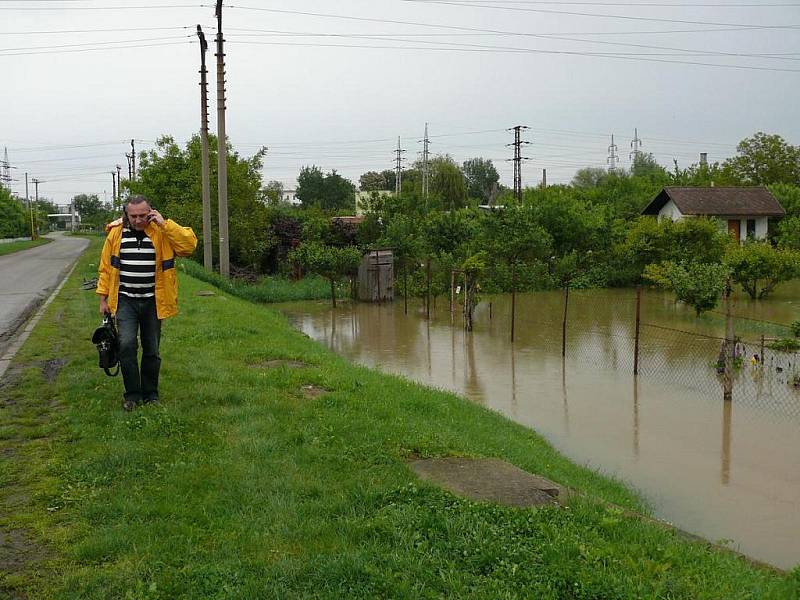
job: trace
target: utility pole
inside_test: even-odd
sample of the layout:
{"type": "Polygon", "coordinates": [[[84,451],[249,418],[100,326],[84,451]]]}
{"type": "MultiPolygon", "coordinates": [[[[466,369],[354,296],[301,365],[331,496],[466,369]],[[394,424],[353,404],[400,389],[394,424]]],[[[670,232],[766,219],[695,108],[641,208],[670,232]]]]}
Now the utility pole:
{"type": "Polygon", "coordinates": [[[28,174],[26,171],[25,176],[25,195],[29,213],[31,229],[31,240],[35,239],[33,208],[31,204],[29,194],[28,178],[28,174]]]}
{"type": "Polygon", "coordinates": [[[400,138],[398,135],[397,149],[395,150],[396,158],[396,182],[395,191],[397,196],[399,196],[401,192],[402,188],[401,180],[402,176],[402,164],[403,160],[402,155],[406,151],[403,149],[401,149],[400,138]]]}
{"type": "Polygon", "coordinates": [[[226,144],[225,117],[225,86],[224,41],[222,29],[222,0],[216,0],[217,34],[217,50],[216,54],[217,64],[217,103],[218,125],[218,190],[219,226],[219,246],[220,274],[227,279],[230,273],[229,260],[228,215],[226,144]]]}
{"type": "Polygon", "coordinates": [[[428,208],[429,188],[429,145],[430,141],[428,135],[428,124],[426,121],[425,126],[425,131],[423,141],[423,157],[422,190],[426,212],[428,208]]]}
{"type": "Polygon", "coordinates": [[[611,138],[611,143],[608,148],[609,155],[607,159],[608,169],[608,173],[613,173],[616,171],[616,167],[618,158],[618,153],[617,155],[618,148],[614,141],[614,136],[612,133],[611,138]]]}
{"type": "Polygon", "coordinates": [[[118,197],[118,199],[121,203],[121,166],[118,164],[116,165],[117,175],[118,197]]]}
{"type": "Polygon", "coordinates": [[[542,188],[545,189],[547,188],[547,173],[546,168],[542,168],[542,188]]]}
{"type": "Polygon", "coordinates": [[[630,143],[632,150],[629,155],[629,158],[634,165],[635,165],[641,151],[642,141],[638,136],[638,130],[639,129],[635,128],[635,133],[634,138],[630,143]]]}
{"type": "MultiPolygon", "coordinates": [[[[34,212],[35,214],[35,209],[38,209],[38,185],[43,182],[37,178],[32,178],[31,180],[34,184],[35,188],[35,193],[34,212]]],[[[34,230],[38,230],[38,223],[35,223],[34,230]]],[[[38,238],[38,231],[36,236],[38,238]]]]}
{"type": "Polygon", "coordinates": [[[128,172],[129,176],[128,179],[131,180],[133,179],[132,174],[131,154],[125,153],[125,156],[127,160],[128,168],[128,172]]]}
{"type": "Polygon", "coordinates": [[[117,199],[117,189],[116,172],[112,170],[112,203],[115,210],[118,209],[119,205],[117,199]]]}
{"type": "Polygon", "coordinates": [[[202,148],[201,152],[202,184],[203,232],[204,266],[209,271],[213,271],[213,252],[211,234],[211,216],[208,132],[208,107],[207,84],[207,72],[205,58],[208,46],[200,25],[197,24],[197,34],[200,40],[201,54],[200,86],[201,90],[201,136],[202,148]]]}
{"type": "Polygon", "coordinates": [[[522,184],[521,165],[523,160],[529,160],[529,158],[521,156],[521,148],[523,144],[529,144],[530,142],[521,140],[521,131],[529,129],[529,126],[518,125],[508,129],[508,131],[514,130],[514,142],[506,146],[514,146],[514,158],[512,160],[514,164],[514,195],[517,203],[520,204],[522,200],[522,184]]]}
{"type": "Polygon", "coordinates": [[[135,146],[134,139],[131,139],[131,180],[136,180],[136,161],[135,146]]]}

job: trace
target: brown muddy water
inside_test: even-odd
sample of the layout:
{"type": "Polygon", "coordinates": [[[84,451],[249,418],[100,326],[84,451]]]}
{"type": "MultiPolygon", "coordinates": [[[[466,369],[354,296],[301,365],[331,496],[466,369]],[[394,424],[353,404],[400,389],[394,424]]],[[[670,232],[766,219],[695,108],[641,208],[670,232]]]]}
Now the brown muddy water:
{"type": "Polygon", "coordinates": [[[294,326],[350,360],[434,386],[451,390],[537,431],[574,461],[625,481],[645,495],[657,516],[712,541],[720,541],[752,557],[785,569],[800,564],[800,390],[791,384],[799,355],[766,352],[763,367],[753,364],[752,355],[760,352],[760,334],[789,336],[788,329],[756,319],[786,324],[800,318],[800,281],[781,287],[771,299],[755,303],[737,295],[733,309],[736,327],[743,363],[736,375],[732,402],[725,402],[715,367],[724,330],[724,315],[713,313],[699,317],[664,294],[646,289],[641,302],[640,375],[634,379],[635,292],[631,290],[573,290],[569,297],[566,358],[561,357],[563,293],[551,292],[517,295],[516,342],[509,342],[510,296],[484,296],[476,311],[474,332],[463,332],[460,311],[455,314],[452,328],[447,298],[438,298],[430,322],[419,300],[409,303],[409,314],[404,316],[402,298],[390,305],[345,304],[334,311],[323,302],[280,305],[294,326]]]}

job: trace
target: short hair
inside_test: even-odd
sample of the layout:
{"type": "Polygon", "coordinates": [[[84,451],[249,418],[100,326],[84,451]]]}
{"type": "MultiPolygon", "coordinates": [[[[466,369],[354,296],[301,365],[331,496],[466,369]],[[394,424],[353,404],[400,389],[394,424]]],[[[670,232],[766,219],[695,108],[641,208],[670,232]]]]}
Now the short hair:
{"type": "Polygon", "coordinates": [[[126,204],[126,208],[131,205],[134,204],[147,203],[151,207],[150,201],[143,195],[136,195],[129,197],[126,204]]]}

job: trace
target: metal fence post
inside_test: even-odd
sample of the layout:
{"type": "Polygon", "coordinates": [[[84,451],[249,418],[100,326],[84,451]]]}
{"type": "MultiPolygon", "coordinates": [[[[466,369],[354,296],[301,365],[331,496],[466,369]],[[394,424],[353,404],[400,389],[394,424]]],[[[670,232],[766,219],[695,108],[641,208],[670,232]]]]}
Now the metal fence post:
{"type": "Polygon", "coordinates": [[[640,314],[641,292],[641,286],[637,284],[636,291],[636,305],[635,328],[634,364],[633,371],[634,375],[638,375],[639,367],[639,353],[640,331],[640,314]]]}
{"type": "Polygon", "coordinates": [[[564,291],[564,306],[562,326],[562,358],[564,358],[566,353],[566,337],[567,319],[567,315],[569,296],[569,286],[565,286],[564,291]]]}
{"type": "Polygon", "coordinates": [[[725,346],[725,365],[723,384],[723,399],[726,401],[732,401],[733,375],[735,352],[734,326],[732,317],[731,302],[732,288],[729,280],[725,290],[726,329],[725,346]]]}

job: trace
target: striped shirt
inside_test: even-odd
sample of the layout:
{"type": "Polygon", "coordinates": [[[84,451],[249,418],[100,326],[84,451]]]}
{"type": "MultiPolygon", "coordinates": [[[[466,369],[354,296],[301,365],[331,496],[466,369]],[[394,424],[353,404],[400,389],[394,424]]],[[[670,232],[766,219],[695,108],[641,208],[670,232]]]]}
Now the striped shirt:
{"type": "Polygon", "coordinates": [[[155,282],[156,258],[155,249],[152,242],[143,231],[139,232],[129,229],[123,229],[120,251],[120,281],[119,292],[129,297],[136,298],[142,298],[155,297],[155,282]]]}

